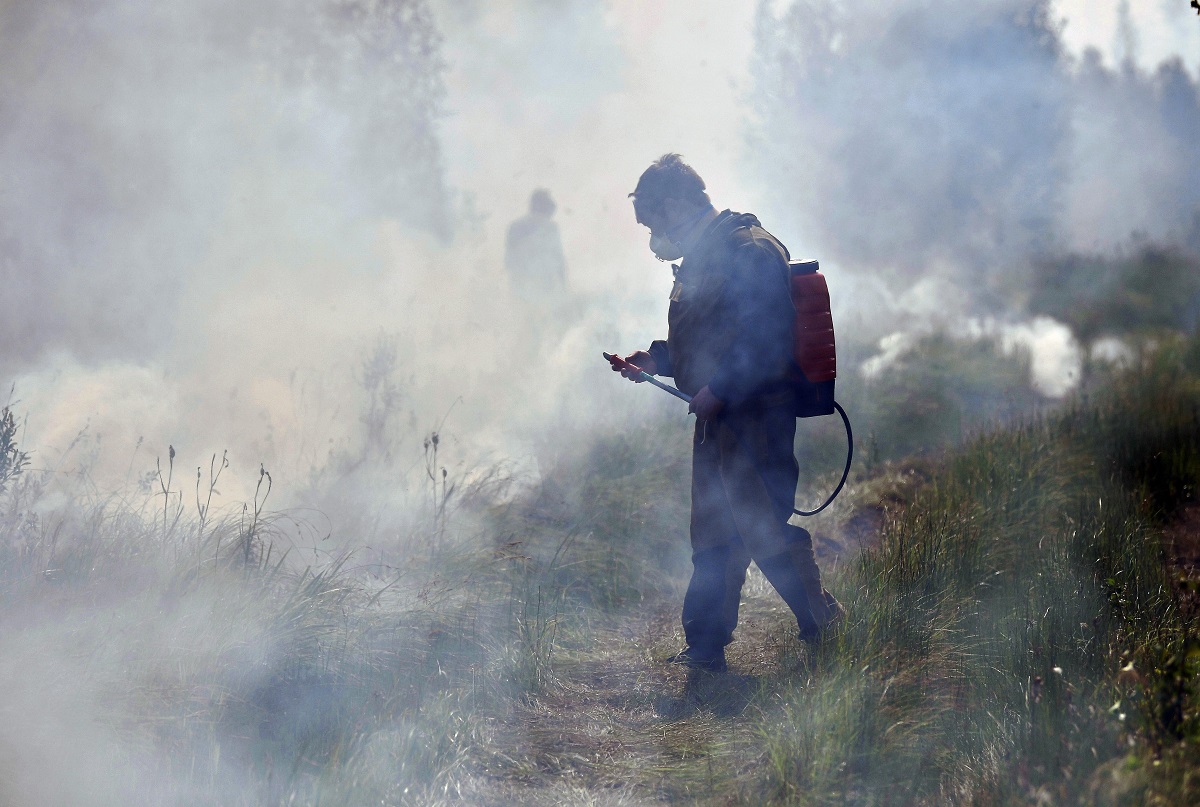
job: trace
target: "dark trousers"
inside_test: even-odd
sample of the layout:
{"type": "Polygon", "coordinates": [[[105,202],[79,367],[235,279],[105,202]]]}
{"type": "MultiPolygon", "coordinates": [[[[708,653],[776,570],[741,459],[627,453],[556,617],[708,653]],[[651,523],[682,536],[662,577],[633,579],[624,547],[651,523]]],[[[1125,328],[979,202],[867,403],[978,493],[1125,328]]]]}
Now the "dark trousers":
{"type": "Polygon", "coordinates": [[[831,601],[823,590],[809,532],[787,522],[792,514],[799,470],[794,454],[795,418],[790,404],[727,409],[715,422],[697,423],[693,445],[691,533],[693,573],[685,598],[682,618],[687,644],[701,655],[717,653],[729,643],[737,623],[741,592],[750,560],[754,560],[796,616],[802,635],[820,630],[831,618],[831,601]]]}

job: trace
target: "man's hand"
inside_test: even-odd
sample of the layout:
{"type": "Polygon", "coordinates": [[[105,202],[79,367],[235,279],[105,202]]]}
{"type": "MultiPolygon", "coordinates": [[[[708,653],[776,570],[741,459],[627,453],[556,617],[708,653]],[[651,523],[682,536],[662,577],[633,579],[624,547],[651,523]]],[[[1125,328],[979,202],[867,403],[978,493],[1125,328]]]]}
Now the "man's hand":
{"type": "MultiPolygon", "coordinates": [[[[655,360],[647,351],[638,351],[624,357],[624,361],[634,365],[641,370],[651,375],[656,375],[657,367],[655,360]]],[[[624,377],[640,383],[645,380],[640,374],[632,370],[623,369],[618,365],[614,363],[613,370],[620,372],[624,377]]]]}
{"type": "Polygon", "coordinates": [[[715,419],[723,409],[724,403],[713,394],[708,386],[704,386],[694,397],[689,407],[689,413],[694,413],[700,421],[710,421],[715,419]]]}

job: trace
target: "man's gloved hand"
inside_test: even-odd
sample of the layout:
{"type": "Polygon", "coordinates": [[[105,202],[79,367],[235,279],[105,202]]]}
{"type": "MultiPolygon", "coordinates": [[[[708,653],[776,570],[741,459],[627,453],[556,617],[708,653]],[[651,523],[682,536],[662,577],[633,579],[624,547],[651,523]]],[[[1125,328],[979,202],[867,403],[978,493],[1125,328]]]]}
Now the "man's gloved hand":
{"type": "MultiPolygon", "coordinates": [[[[646,351],[638,351],[624,357],[625,361],[636,366],[650,375],[655,375],[657,368],[656,362],[650,354],[646,351]]],[[[640,383],[645,380],[640,375],[631,370],[624,370],[614,364],[613,369],[622,373],[624,377],[640,383]]]]}
{"type": "Polygon", "coordinates": [[[694,413],[700,421],[710,421],[715,419],[723,409],[724,403],[713,394],[708,386],[705,386],[694,396],[689,406],[689,413],[694,413]]]}

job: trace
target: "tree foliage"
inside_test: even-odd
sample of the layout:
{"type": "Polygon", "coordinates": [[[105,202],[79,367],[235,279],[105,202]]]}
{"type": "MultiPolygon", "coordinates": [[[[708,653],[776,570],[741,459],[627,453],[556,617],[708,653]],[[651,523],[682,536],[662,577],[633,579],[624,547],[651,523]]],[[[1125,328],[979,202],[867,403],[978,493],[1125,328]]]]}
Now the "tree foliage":
{"type": "Polygon", "coordinates": [[[1032,313],[1050,315],[1068,324],[1082,341],[1088,343],[1102,336],[1121,336],[1156,329],[1192,330],[1200,319],[1200,257],[1180,248],[1143,242],[1114,255],[1074,254],[1041,260],[1034,275],[1029,306],[1032,313]]]}

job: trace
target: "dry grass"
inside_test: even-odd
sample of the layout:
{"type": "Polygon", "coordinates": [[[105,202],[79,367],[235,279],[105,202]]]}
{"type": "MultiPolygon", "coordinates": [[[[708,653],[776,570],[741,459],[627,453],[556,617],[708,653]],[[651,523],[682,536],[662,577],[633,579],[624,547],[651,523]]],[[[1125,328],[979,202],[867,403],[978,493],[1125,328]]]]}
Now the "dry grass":
{"type": "Polygon", "coordinates": [[[474,497],[470,513],[435,497],[402,546],[403,572],[384,578],[385,564],[310,553],[284,519],[256,502],[244,515],[197,509],[198,517],[118,498],[81,498],[49,509],[34,478],[15,476],[4,496],[0,638],[9,660],[0,670],[10,728],[0,734],[4,803],[267,805],[972,803],[1188,801],[1194,792],[1196,625],[1185,609],[1191,584],[1167,573],[1161,547],[1173,547],[1178,571],[1190,570],[1193,507],[1162,534],[1162,516],[1194,491],[1200,442],[1194,390],[1177,374],[1137,380],[1134,393],[978,439],[961,450],[903,465],[880,465],[873,476],[855,480],[845,500],[811,524],[830,588],[851,610],[845,625],[817,651],[799,644],[785,606],[752,569],[728,675],[690,674],[663,661],[683,644],[677,616],[686,569],[686,422],[672,419],[604,438],[559,462],[551,488],[511,497],[474,497]],[[1160,448],[1169,455],[1168,474],[1141,454],[1160,448]]]}

